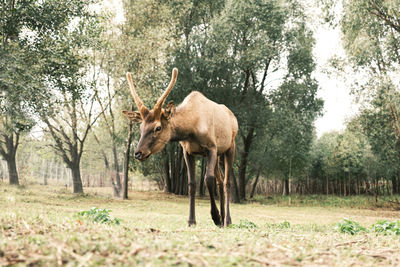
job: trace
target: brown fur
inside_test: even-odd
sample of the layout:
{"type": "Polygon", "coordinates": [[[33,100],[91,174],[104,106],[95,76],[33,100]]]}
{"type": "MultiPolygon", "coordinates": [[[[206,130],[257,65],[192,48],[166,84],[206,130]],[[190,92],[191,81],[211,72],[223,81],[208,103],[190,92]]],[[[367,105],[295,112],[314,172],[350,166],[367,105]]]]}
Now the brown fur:
{"type": "Polygon", "coordinates": [[[171,81],[167,90],[160,98],[151,112],[142,103],[134,89],[130,75],[127,75],[132,94],[140,112],[122,111],[131,120],[141,122],[141,137],[134,156],[141,161],[145,160],[152,154],[160,152],[169,141],[179,141],[184,151],[184,156],[188,171],[190,204],[189,226],[196,223],[194,210],[195,190],[194,155],[198,154],[208,157],[205,181],[210,193],[212,219],[215,224],[228,226],[231,222],[229,211],[229,188],[235,149],[235,138],[238,131],[238,125],[236,117],[225,105],[218,104],[210,100],[199,92],[195,91],[189,94],[177,108],[171,101],[163,110],[162,106],[168,94],[172,89],[177,77],[177,69],[174,69],[171,81]],[[220,195],[222,216],[220,216],[214,200],[214,181],[216,177],[220,195]],[[217,162],[220,155],[224,155],[225,165],[225,176],[220,175],[217,162]]]}

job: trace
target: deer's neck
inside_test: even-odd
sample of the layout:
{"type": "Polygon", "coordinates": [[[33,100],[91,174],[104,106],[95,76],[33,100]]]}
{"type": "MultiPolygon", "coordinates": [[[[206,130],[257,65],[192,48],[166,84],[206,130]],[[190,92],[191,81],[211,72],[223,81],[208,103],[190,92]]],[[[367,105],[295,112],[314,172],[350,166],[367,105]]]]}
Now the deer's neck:
{"type": "Polygon", "coordinates": [[[175,114],[171,117],[170,121],[171,133],[171,137],[170,141],[183,141],[188,140],[191,138],[192,134],[192,122],[190,116],[188,116],[187,112],[185,115],[183,111],[182,111],[177,108],[175,114]]]}

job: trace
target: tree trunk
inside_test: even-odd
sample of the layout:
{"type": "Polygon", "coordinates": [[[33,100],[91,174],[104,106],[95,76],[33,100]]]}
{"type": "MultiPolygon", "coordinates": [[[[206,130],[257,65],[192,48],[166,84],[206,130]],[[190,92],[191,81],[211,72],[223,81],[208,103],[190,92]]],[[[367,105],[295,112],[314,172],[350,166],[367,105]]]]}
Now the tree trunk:
{"type": "Polygon", "coordinates": [[[251,127],[246,137],[244,138],[243,139],[244,149],[241,155],[239,170],[239,193],[240,199],[246,200],[245,199],[246,179],[246,170],[248,161],[248,157],[254,134],[254,127],[251,127]]]}
{"type": "Polygon", "coordinates": [[[116,146],[114,140],[112,146],[114,147],[112,148],[113,152],[114,164],[115,172],[116,184],[116,188],[118,192],[118,194],[116,195],[120,196],[121,188],[122,188],[121,181],[119,166],[117,151],[116,146]]]}
{"type": "Polygon", "coordinates": [[[326,195],[330,194],[329,193],[329,182],[328,175],[326,175],[326,195]]]}
{"type": "Polygon", "coordinates": [[[9,177],[9,181],[10,185],[19,185],[19,179],[17,170],[16,165],[16,160],[15,155],[13,152],[12,155],[6,159],[8,169],[9,177]]]}
{"type": "Polygon", "coordinates": [[[285,178],[283,182],[283,188],[282,192],[283,190],[282,195],[284,196],[289,195],[289,179],[287,178],[285,178]]]}
{"type": "Polygon", "coordinates": [[[169,155],[169,154],[166,148],[163,151],[164,156],[165,158],[164,162],[165,180],[165,186],[164,191],[169,192],[171,192],[171,180],[170,171],[170,167],[169,160],[170,162],[169,155]]]}
{"type": "Polygon", "coordinates": [[[82,183],[80,170],[80,166],[79,162],[77,162],[70,167],[72,173],[73,187],[73,193],[83,193],[83,188],[82,183]]]}
{"type": "Polygon", "coordinates": [[[132,141],[133,137],[132,132],[133,122],[131,121],[129,121],[128,132],[128,136],[126,146],[124,161],[124,175],[123,190],[123,194],[122,198],[124,199],[128,199],[128,182],[129,176],[128,178],[129,171],[130,151],[132,141]]]}
{"type": "Polygon", "coordinates": [[[398,175],[397,178],[397,182],[398,180],[397,187],[397,192],[396,190],[397,194],[400,194],[400,178],[398,175]]]}
{"type": "Polygon", "coordinates": [[[235,177],[233,170],[232,173],[232,184],[231,191],[232,189],[231,193],[232,192],[231,194],[233,203],[240,203],[240,200],[238,186],[236,178],[236,175],[235,177]]]}
{"type": "Polygon", "coordinates": [[[396,194],[398,193],[397,190],[397,183],[396,176],[392,176],[392,194],[396,194]]]}
{"type": "MultiPolygon", "coordinates": [[[[106,175],[110,177],[110,179],[113,190],[114,197],[120,197],[120,194],[121,188],[118,189],[118,188],[114,181],[113,177],[112,172],[110,169],[109,161],[105,152],[102,148],[101,151],[103,158],[106,171],[106,175]]],[[[93,133],[93,135],[98,145],[100,146],[100,141],[95,133],[93,133]]],[[[102,182],[101,181],[100,186],[102,186],[102,182]]]]}
{"type": "Polygon", "coordinates": [[[252,186],[251,195],[250,193],[250,198],[253,198],[255,191],[259,178],[261,172],[261,168],[259,168],[257,174],[256,178],[252,186]]]}
{"type": "Polygon", "coordinates": [[[292,174],[292,159],[290,159],[289,164],[289,170],[288,181],[288,185],[289,201],[289,205],[290,207],[291,203],[292,198],[291,200],[292,190],[291,186],[292,174]]]}
{"type": "Polygon", "coordinates": [[[199,194],[200,196],[204,196],[205,194],[204,179],[206,166],[205,161],[205,157],[203,157],[201,161],[201,172],[200,177],[199,190],[199,194]]]}
{"type": "Polygon", "coordinates": [[[346,182],[345,175],[342,181],[343,187],[343,196],[347,196],[346,183],[346,182]]]}
{"type": "Polygon", "coordinates": [[[349,170],[348,177],[348,194],[350,197],[351,193],[351,179],[350,172],[349,170]]]}
{"type": "Polygon", "coordinates": [[[1,145],[1,142],[0,145],[0,156],[1,156],[6,160],[8,168],[9,178],[9,183],[12,185],[19,185],[19,179],[16,164],[16,155],[17,149],[19,145],[19,139],[20,135],[18,132],[14,132],[9,135],[2,135],[4,136],[4,140],[5,146],[1,145]]]}

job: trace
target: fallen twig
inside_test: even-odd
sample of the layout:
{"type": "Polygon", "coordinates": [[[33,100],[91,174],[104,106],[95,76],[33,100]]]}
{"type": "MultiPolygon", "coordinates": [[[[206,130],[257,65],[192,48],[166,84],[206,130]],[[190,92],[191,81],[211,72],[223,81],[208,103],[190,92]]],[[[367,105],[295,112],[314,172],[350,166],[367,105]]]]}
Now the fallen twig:
{"type": "Polygon", "coordinates": [[[344,246],[352,244],[363,243],[367,242],[367,238],[365,236],[363,239],[352,241],[350,241],[342,243],[338,243],[333,246],[335,247],[344,246]]]}

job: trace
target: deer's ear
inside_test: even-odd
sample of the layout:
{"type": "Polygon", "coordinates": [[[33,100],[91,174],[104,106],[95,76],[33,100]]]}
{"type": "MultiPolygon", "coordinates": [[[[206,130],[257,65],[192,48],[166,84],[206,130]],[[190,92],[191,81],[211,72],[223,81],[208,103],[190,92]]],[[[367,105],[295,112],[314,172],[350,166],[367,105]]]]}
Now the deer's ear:
{"type": "Polygon", "coordinates": [[[142,122],[142,118],[139,112],[137,111],[131,111],[125,110],[121,112],[130,120],[136,122],[140,122],[138,123],[142,122]]]}
{"type": "Polygon", "coordinates": [[[176,108],[176,107],[173,101],[170,101],[166,106],[162,113],[164,118],[168,120],[174,115],[176,108]]]}

